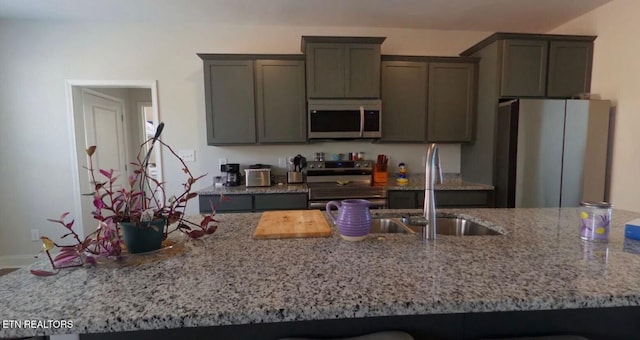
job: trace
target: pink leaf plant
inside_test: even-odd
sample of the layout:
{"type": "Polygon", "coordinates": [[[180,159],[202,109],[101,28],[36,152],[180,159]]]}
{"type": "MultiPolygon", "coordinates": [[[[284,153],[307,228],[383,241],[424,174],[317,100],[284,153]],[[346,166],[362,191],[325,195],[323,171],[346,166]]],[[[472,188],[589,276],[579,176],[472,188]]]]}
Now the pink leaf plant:
{"type": "Polygon", "coordinates": [[[93,195],[93,216],[98,222],[98,228],[82,240],[73,229],[74,220],[64,222],[69,213],[65,212],[57,219],[47,220],[64,226],[66,232],[61,238],[71,237],[73,243],[61,245],[46,237],[41,238],[43,249],[50,261],[54,272],[38,270],[31,270],[32,274],[39,276],[47,276],[55,274],[59,269],[81,266],[85,264],[96,264],[96,257],[118,257],[123,253],[119,222],[132,222],[141,227],[149,227],[149,223],[139,223],[154,219],[166,220],[165,238],[171,233],[177,231],[186,233],[190,238],[199,238],[217,231],[215,211],[212,206],[212,213],[202,217],[201,223],[194,223],[184,218],[188,202],[197,197],[197,193],[192,192],[192,185],[205,176],[194,177],[185,163],[170,146],[158,139],[165,123],[160,123],[154,137],[149,139],[140,145],[136,163],[132,161],[133,171],[127,178],[127,185],[117,186],[118,175],[112,170],[100,169],[96,172],[93,166],[93,157],[97,146],[92,146],[87,149],[89,177],[93,186],[93,192],[88,195],[93,195]],[[166,184],[149,175],[147,168],[152,149],[155,143],[168,150],[180,163],[187,178],[182,185],[182,191],[176,195],[167,195],[166,184]],[[50,251],[56,248],[60,251],[52,258],[50,251]],[[146,148],[145,158],[141,157],[146,148]]]}

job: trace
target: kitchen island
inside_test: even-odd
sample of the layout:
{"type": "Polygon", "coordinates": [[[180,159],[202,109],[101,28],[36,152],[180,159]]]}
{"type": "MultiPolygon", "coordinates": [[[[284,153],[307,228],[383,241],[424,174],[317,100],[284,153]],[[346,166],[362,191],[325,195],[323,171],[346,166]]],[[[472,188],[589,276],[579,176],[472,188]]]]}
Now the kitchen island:
{"type": "MultiPolygon", "coordinates": [[[[640,332],[637,320],[640,310],[640,258],[635,243],[624,239],[624,223],[640,216],[633,212],[614,210],[610,242],[606,244],[587,243],[579,239],[577,209],[478,209],[440,210],[483,222],[507,234],[498,236],[440,236],[434,241],[425,241],[415,234],[372,234],[362,242],[346,242],[335,232],[328,238],[253,240],[252,235],[261,213],[221,214],[218,232],[202,240],[185,241],[183,252],[160,261],[121,267],[101,266],[62,271],[55,277],[34,277],[25,268],[0,278],[0,320],[73,320],[73,329],[0,329],[0,338],[47,334],[80,333],[91,339],[115,338],[158,339],[180,336],[187,338],[255,338],[274,339],[285,336],[347,336],[386,329],[406,330],[418,339],[432,337],[459,339],[524,334],[570,333],[623,339],[640,332]]],[[[383,216],[416,215],[420,210],[375,210],[372,214],[383,216]]]]}

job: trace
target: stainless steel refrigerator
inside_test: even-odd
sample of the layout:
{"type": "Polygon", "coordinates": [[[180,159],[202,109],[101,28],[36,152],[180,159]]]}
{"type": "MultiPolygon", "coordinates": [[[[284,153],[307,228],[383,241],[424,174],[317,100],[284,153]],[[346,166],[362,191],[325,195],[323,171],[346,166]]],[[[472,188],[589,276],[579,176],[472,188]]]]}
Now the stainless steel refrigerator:
{"type": "Polygon", "coordinates": [[[496,207],[576,207],[582,201],[604,201],[607,187],[607,159],[609,135],[610,102],[606,100],[581,100],[519,99],[500,103],[496,121],[495,168],[494,178],[496,207]]]}

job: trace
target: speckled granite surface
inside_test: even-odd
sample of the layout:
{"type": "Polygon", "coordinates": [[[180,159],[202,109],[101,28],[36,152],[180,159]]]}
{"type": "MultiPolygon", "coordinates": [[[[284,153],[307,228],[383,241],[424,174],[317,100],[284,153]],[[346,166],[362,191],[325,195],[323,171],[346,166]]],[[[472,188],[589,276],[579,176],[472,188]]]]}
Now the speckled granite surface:
{"type": "MultiPolygon", "coordinates": [[[[640,255],[626,250],[623,233],[624,223],[640,215],[636,213],[614,210],[609,244],[590,244],[579,239],[576,209],[480,209],[445,210],[441,213],[460,213],[507,231],[507,235],[471,237],[440,236],[436,241],[423,241],[419,236],[403,234],[374,234],[361,242],[343,241],[336,232],[329,238],[254,240],[251,236],[261,213],[229,214],[220,217],[219,231],[203,240],[186,241],[184,253],[159,261],[121,268],[93,267],[64,271],[53,277],[42,278],[33,276],[24,268],[0,278],[0,320],[33,319],[39,320],[58,319],[74,320],[73,333],[109,332],[203,326],[396,315],[578,308],[640,305],[640,255]]],[[[64,330],[0,329],[0,337],[64,333],[64,330]]],[[[394,215],[419,214],[418,210],[375,210],[374,214],[394,215]]]]}
{"type": "MultiPolygon", "coordinates": [[[[243,186],[231,187],[219,187],[209,186],[196,192],[200,195],[211,195],[222,194],[227,195],[250,194],[290,193],[308,193],[308,188],[306,184],[285,184],[281,185],[272,185],[269,187],[248,187],[243,186]]],[[[444,183],[436,185],[436,190],[494,190],[493,186],[484,184],[468,182],[461,179],[460,174],[443,174],[444,183]]],[[[425,178],[424,174],[411,174],[408,176],[409,182],[404,185],[399,185],[395,179],[397,174],[390,174],[388,184],[384,187],[388,190],[424,190],[425,184],[425,178]]]]}
{"type": "MultiPolygon", "coordinates": [[[[495,188],[491,185],[463,181],[459,174],[443,174],[443,183],[440,184],[436,184],[436,190],[492,190],[495,188]]],[[[390,176],[386,186],[387,190],[424,190],[425,186],[425,174],[412,174],[408,176],[409,183],[400,186],[396,181],[396,176],[390,176]]]]}
{"type": "Polygon", "coordinates": [[[261,194],[284,193],[308,193],[308,187],[304,184],[284,184],[282,185],[272,185],[268,187],[245,187],[244,185],[232,187],[218,187],[210,186],[197,191],[198,195],[217,195],[221,194],[228,195],[251,194],[261,194]]]}

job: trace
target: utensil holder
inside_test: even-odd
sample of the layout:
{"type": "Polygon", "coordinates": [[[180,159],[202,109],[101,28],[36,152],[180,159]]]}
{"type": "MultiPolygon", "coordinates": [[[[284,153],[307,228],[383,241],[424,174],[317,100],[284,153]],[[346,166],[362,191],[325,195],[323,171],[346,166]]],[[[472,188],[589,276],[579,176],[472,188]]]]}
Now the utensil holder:
{"type": "Polygon", "coordinates": [[[375,164],[373,170],[373,180],[374,184],[382,184],[387,183],[388,179],[387,167],[386,164],[375,164]]]}
{"type": "Polygon", "coordinates": [[[287,174],[287,183],[292,184],[296,184],[303,183],[304,181],[303,173],[302,172],[292,171],[288,171],[287,174]]]}

